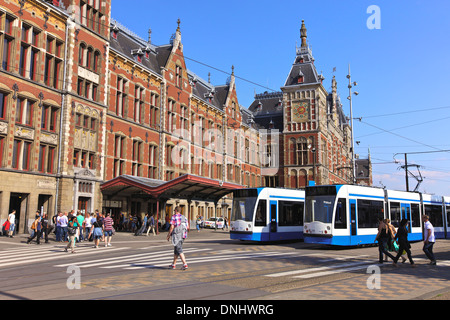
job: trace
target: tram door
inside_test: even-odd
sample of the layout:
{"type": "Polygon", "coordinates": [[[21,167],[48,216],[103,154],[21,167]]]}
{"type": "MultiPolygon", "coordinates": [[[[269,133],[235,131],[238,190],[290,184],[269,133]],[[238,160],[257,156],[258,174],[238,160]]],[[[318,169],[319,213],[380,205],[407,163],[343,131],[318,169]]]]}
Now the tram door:
{"type": "Polygon", "coordinates": [[[277,231],[277,201],[270,201],[270,237],[269,235],[270,240],[275,240],[276,235],[277,231]]]}
{"type": "Polygon", "coordinates": [[[403,204],[402,202],[401,207],[401,219],[407,219],[409,220],[408,227],[408,233],[411,233],[411,209],[410,204],[403,204]]]}
{"type": "Polygon", "coordinates": [[[350,208],[350,239],[351,245],[353,245],[357,244],[357,208],[357,200],[353,200],[351,199],[349,200],[350,208]]]}

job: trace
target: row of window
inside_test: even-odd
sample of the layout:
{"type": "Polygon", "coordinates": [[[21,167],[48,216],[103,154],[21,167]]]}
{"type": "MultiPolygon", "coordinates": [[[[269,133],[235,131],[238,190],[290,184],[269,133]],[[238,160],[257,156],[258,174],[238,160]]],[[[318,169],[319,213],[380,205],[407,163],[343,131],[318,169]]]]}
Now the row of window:
{"type": "MultiPolygon", "coordinates": [[[[33,145],[37,146],[31,141],[20,139],[14,139],[13,146],[12,159],[11,168],[24,171],[32,171],[32,163],[33,159],[32,154],[34,152],[33,145]]],[[[56,173],[56,146],[39,143],[39,152],[37,168],[38,172],[53,174],[56,173]]],[[[79,167],[92,169],[96,169],[95,160],[95,153],[76,149],[74,149],[73,164],[75,167],[79,167]]],[[[0,136],[0,166],[4,166],[3,158],[5,154],[6,142],[6,136],[0,136]]]]}
{"type": "MultiPolygon", "coordinates": [[[[38,146],[31,141],[16,138],[13,142],[12,157],[11,168],[24,171],[32,171],[32,164],[34,157],[31,156],[34,153],[33,146],[38,146]]],[[[56,147],[51,145],[40,143],[39,146],[39,154],[37,166],[37,171],[44,173],[55,173],[56,155],[56,147]]],[[[5,150],[7,146],[7,140],[5,136],[0,136],[0,166],[4,167],[5,165],[3,157],[5,156],[5,150]]]]}
{"type": "MultiPolygon", "coordinates": [[[[145,111],[146,101],[146,91],[143,87],[136,85],[134,93],[133,116],[133,120],[137,123],[150,125],[150,127],[158,127],[160,122],[159,115],[159,96],[151,91],[150,96],[150,110],[147,116],[145,111]]],[[[126,117],[132,112],[129,108],[128,94],[129,86],[128,81],[118,76],[117,85],[117,89],[115,101],[116,114],[121,117],[126,117]]]]}
{"type": "Polygon", "coordinates": [[[43,81],[45,85],[58,89],[62,89],[62,72],[64,48],[64,42],[49,34],[44,37],[44,32],[37,28],[22,21],[19,38],[16,39],[16,32],[14,32],[13,24],[16,18],[11,15],[0,12],[0,25],[4,27],[0,32],[1,60],[1,68],[6,71],[12,72],[16,72],[25,78],[35,81],[43,81]],[[20,41],[19,62],[18,70],[16,69],[14,56],[16,48],[16,40],[20,41]],[[44,71],[43,78],[40,72],[42,63],[44,66],[44,71]]]}
{"type": "MultiPolygon", "coordinates": [[[[357,213],[357,224],[358,228],[378,228],[379,218],[385,218],[384,209],[384,201],[358,199],[356,206],[352,203],[350,210],[350,215],[354,214],[355,209],[357,213]]],[[[338,200],[335,218],[335,223],[334,227],[337,229],[347,229],[347,222],[346,199],[340,198],[338,200]]],[[[401,207],[399,202],[390,202],[389,204],[391,225],[398,227],[402,218],[401,215],[401,207]]],[[[411,212],[411,216],[410,218],[412,227],[420,227],[420,211],[419,204],[410,204],[411,212]]],[[[425,210],[427,213],[427,205],[425,210]]]]}
{"type": "MultiPolygon", "coordinates": [[[[303,214],[304,206],[303,202],[295,201],[278,201],[278,226],[303,226],[303,214]]],[[[263,227],[267,225],[268,217],[267,200],[261,199],[258,203],[255,216],[255,226],[263,227]]],[[[277,205],[271,205],[271,215],[277,216],[277,205]]]]}
{"type": "MultiPolygon", "coordinates": [[[[34,125],[34,120],[35,110],[38,110],[35,112],[41,112],[41,129],[53,132],[56,132],[60,108],[44,104],[41,108],[37,108],[38,104],[37,100],[31,100],[31,99],[19,96],[15,102],[15,123],[23,125],[33,127],[34,125]]],[[[7,108],[9,103],[9,99],[11,95],[6,93],[0,92],[0,120],[8,120],[7,114],[8,116],[7,108]]]]}

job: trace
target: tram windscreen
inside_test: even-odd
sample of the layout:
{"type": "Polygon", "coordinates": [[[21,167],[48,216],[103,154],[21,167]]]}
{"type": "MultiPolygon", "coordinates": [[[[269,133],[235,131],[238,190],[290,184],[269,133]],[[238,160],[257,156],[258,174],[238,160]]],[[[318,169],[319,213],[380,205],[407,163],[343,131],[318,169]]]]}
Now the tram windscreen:
{"type": "Polygon", "coordinates": [[[318,221],[316,222],[331,223],[332,221],[333,213],[333,209],[335,204],[336,198],[335,196],[310,196],[306,197],[305,206],[305,214],[304,223],[308,223],[318,221]]]}
{"type": "Polygon", "coordinates": [[[246,221],[253,221],[253,214],[257,198],[258,197],[239,197],[233,199],[232,213],[231,217],[231,221],[243,220],[246,221]]]}

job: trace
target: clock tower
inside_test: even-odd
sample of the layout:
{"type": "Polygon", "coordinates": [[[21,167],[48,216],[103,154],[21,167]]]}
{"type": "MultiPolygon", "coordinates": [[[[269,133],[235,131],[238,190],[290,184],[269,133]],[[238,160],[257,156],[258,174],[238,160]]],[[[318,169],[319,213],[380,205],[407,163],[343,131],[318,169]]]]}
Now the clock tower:
{"type": "MultiPolygon", "coordinates": [[[[296,46],[296,55],[285,82],[281,88],[281,92],[267,92],[255,95],[255,100],[249,108],[255,122],[261,127],[279,132],[278,156],[279,162],[278,171],[272,176],[264,175],[265,186],[293,188],[303,188],[313,183],[317,185],[334,184],[347,184],[353,181],[351,166],[351,130],[343,109],[337,89],[337,79],[333,76],[331,80],[331,92],[326,91],[323,83],[325,79],[323,75],[317,72],[314,58],[308,43],[307,32],[304,20],[302,21],[300,31],[301,46],[296,46]]],[[[275,152],[272,149],[266,152],[275,152]]]]}

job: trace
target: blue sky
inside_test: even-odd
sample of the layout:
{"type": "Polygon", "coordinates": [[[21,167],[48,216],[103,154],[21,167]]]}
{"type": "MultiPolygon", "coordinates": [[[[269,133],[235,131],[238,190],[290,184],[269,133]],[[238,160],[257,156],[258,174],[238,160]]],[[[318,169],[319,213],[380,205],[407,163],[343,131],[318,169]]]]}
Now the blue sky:
{"type": "MultiPolygon", "coordinates": [[[[405,173],[398,167],[404,164],[404,154],[395,157],[400,163],[394,163],[394,154],[435,151],[439,152],[408,155],[408,162],[419,165],[424,180],[418,189],[423,192],[450,195],[450,152],[441,152],[450,149],[450,101],[448,93],[450,86],[450,38],[448,34],[450,27],[450,0],[423,1],[345,0],[291,1],[244,0],[214,1],[171,1],[169,6],[163,1],[112,0],[112,17],[146,40],[148,28],[152,28],[152,42],[156,45],[167,44],[177,26],[176,19],[181,18],[181,30],[185,56],[215,68],[209,68],[187,59],[188,68],[206,80],[211,72],[211,82],[216,85],[224,84],[234,64],[236,76],[257,84],[237,79],[238,102],[246,108],[251,104],[255,93],[273,90],[280,91],[294,60],[296,43],[300,44],[301,19],[305,20],[308,33],[308,41],[314,55],[316,68],[325,76],[324,87],[330,89],[334,69],[345,113],[349,116],[347,66],[351,65],[352,80],[359,82],[355,89],[360,94],[353,98],[353,117],[362,117],[362,121],[354,120],[355,140],[360,142],[355,149],[361,158],[366,158],[370,149],[373,165],[373,185],[400,190],[405,190],[405,173]],[[369,5],[376,5],[380,10],[380,29],[369,29],[366,24],[374,12],[366,13],[369,5]]],[[[410,178],[410,189],[414,189],[416,182],[410,178]]]]}

